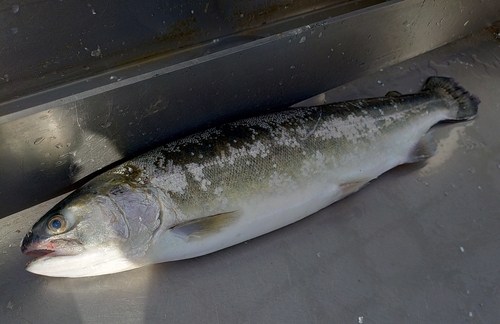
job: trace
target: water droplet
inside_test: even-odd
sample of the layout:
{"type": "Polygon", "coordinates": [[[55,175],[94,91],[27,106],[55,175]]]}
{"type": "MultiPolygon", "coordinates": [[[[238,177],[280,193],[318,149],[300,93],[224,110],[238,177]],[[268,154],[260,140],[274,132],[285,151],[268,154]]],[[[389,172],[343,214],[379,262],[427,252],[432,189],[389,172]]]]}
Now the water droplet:
{"type": "Polygon", "coordinates": [[[109,122],[103,123],[102,122],[101,127],[104,128],[108,128],[111,124],[111,122],[107,121],[109,122]]]}
{"type": "Polygon", "coordinates": [[[89,66],[85,65],[83,67],[84,70],[88,70],[91,68],[89,66]]]}
{"type": "Polygon", "coordinates": [[[11,32],[14,34],[17,34],[19,30],[18,27],[13,27],[15,28],[11,28],[11,32]]]}
{"type": "Polygon", "coordinates": [[[57,167],[62,165],[66,162],[63,160],[59,160],[57,161],[56,161],[54,165],[57,167]]]}
{"type": "Polygon", "coordinates": [[[281,80],[278,82],[279,86],[282,86],[283,84],[283,80],[281,80]]]}
{"type": "Polygon", "coordinates": [[[45,138],[46,137],[41,137],[37,138],[34,142],[34,145],[37,145],[41,143],[45,138]]]}
{"type": "Polygon", "coordinates": [[[9,82],[10,78],[9,80],[9,75],[7,74],[5,74],[2,79],[6,82],[9,82]]]}
{"type": "Polygon", "coordinates": [[[292,65],[291,64],[290,69],[295,69],[295,67],[296,66],[292,65]]]}
{"type": "Polygon", "coordinates": [[[43,155],[46,157],[50,157],[51,155],[52,154],[48,152],[43,155]]]}
{"type": "Polygon", "coordinates": [[[306,41],[306,37],[304,36],[302,37],[301,38],[299,42],[300,43],[304,43],[306,41]]]}
{"type": "Polygon", "coordinates": [[[97,46],[97,49],[92,51],[91,52],[91,56],[93,57],[97,57],[101,56],[101,51],[100,46],[97,46]]]}
{"type": "Polygon", "coordinates": [[[110,76],[110,80],[114,80],[118,78],[115,76],[110,76]]]}
{"type": "Polygon", "coordinates": [[[96,11],[92,8],[92,10],[91,10],[93,15],[96,15],[96,11]]]}
{"type": "Polygon", "coordinates": [[[55,146],[57,149],[58,147],[58,149],[63,147],[63,144],[59,143],[58,142],[55,146]]]}
{"type": "Polygon", "coordinates": [[[12,5],[12,9],[13,13],[15,13],[19,12],[20,6],[18,5],[12,5]]]}
{"type": "Polygon", "coordinates": [[[460,250],[461,252],[465,252],[465,249],[461,246],[460,245],[460,250]]]}
{"type": "Polygon", "coordinates": [[[71,142],[67,142],[69,143],[66,143],[66,147],[70,147],[72,143],[71,142]]]}

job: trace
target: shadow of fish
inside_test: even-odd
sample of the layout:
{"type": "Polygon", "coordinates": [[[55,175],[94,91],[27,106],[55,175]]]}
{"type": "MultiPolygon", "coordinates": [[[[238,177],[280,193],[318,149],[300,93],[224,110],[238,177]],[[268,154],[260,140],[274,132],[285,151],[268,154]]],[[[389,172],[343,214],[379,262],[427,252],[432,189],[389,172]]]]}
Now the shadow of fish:
{"type": "Polygon", "coordinates": [[[397,165],[425,160],[435,152],[435,146],[428,131],[437,122],[469,120],[477,115],[479,101],[449,78],[433,77],[428,79],[420,94],[406,95],[392,92],[385,97],[298,108],[226,124],[167,144],[129,161],[97,177],[60,202],[37,222],[23,240],[21,248],[24,254],[38,256],[26,266],[28,271],[46,276],[79,277],[115,273],[155,263],[195,257],[219,250],[280,228],[303,218],[356,191],[368,182],[397,165]]]}

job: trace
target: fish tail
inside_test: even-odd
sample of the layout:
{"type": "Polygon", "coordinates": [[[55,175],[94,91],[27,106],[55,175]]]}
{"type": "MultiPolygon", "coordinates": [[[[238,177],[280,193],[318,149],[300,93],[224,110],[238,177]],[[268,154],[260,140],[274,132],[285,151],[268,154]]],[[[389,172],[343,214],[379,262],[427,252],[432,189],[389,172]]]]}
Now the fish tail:
{"type": "Polygon", "coordinates": [[[427,79],[422,91],[428,91],[449,97],[451,96],[456,105],[453,105],[447,120],[452,121],[458,121],[469,120],[475,117],[478,112],[478,107],[480,100],[460,86],[452,78],[442,77],[431,77],[427,79]]]}

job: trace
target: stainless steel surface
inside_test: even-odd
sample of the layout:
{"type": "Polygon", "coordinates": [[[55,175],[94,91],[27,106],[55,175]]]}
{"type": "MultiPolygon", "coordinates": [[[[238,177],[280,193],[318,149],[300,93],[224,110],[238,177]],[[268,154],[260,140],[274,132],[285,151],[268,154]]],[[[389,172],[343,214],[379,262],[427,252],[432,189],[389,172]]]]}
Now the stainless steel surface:
{"type": "MultiPolygon", "coordinates": [[[[457,5],[455,1],[429,1],[407,0],[386,2],[371,6],[375,1],[346,2],[332,1],[328,7],[322,1],[318,10],[306,5],[297,7],[290,16],[279,1],[283,15],[272,15],[271,25],[257,28],[254,21],[247,23],[254,29],[236,28],[236,34],[227,38],[232,23],[225,23],[223,31],[209,33],[207,37],[222,37],[204,45],[193,45],[208,38],[195,38],[186,45],[192,47],[93,75],[94,71],[122,63],[132,58],[115,61],[104,54],[112,42],[107,37],[113,32],[96,23],[97,30],[108,31],[103,35],[91,32],[96,38],[92,44],[69,45],[71,54],[65,64],[70,66],[78,46],[96,50],[100,46],[105,63],[91,68],[89,74],[69,73],[57,80],[40,79],[41,87],[67,82],[59,86],[0,103],[0,218],[74,188],[75,183],[96,171],[122,158],[126,158],[173,138],[228,120],[264,112],[277,107],[283,107],[455,40],[500,19],[500,3],[496,1],[467,1],[457,5]],[[347,10],[360,7],[366,8],[339,15],[347,10]]],[[[113,6],[99,8],[92,5],[83,11],[86,15],[106,18],[113,6]]],[[[5,7],[3,13],[24,19],[22,15],[33,8],[13,5],[5,7]]],[[[1,62],[6,70],[14,56],[12,42],[8,41],[0,50],[10,60],[1,62]]],[[[13,72],[1,89],[15,90],[16,79],[13,72]]],[[[88,60],[101,59],[91,53],[77,65],[82,70],[88,60]]],[[[40,56],[49,58],[55,48],[40,48],[40,56]]],[[[137,18],[146,23],[150,9],[139,12],[137,18]]],[[[176,17],[182,13],[189,15],[185,8],[175,7],[176,17]]],[[[195,14],[200,13],[206,5],[196,3],[195,14]]],[[[35,49],[28,47],[31,60],[36,60],[35,49]]],[[[40,3],[41,8],[66,5],[40,3]]],[[[110,53],[120,53],[120,46],[115,44],[110,53]]],[[[79,38],[75,32],[67,41],[76,42],[79,38]]],[[[136,39],[128,50],[133,51],[140,42],[136,39]]],[[[35,38],[40,30],[33,27],[31,39],[35,38]]],[[[19,83],[26,92],[33,87],[19,83]]],[[[48,69],[61,76],[51,64],[48,69]]],[[[21,27],[14,37],[23,36],[21,27]]],[[[27,75],[18,79],[31,81],[27,75]]],[[[68,28],[81,28],[80,23],[68,28]]],[[[12,66],[19,66],[19,61],[13,61],[12,66]]],[[[210,31],[215,28],[207,22],[210,31]]],[[[153,18],[150,23],[160,23],[153,18]]],[[[9,24],[18,18],[9,19],[9,24]]]]}
{"type": "Polygon", "coordinates": [[[76,79],[92,76],[104,70],[160,54],[171,54],[183,49],[233,35],[243,41],[268,35],[272,31],[285,31],[294,27],[291,18],[301,15],[302,25],[379,3],[384,0],[301,0],[291,1],[275,0],[271,1],[255,0],[251,2],[239,0],[196,1],[190,0],[161,2],[152,0],[137,1],[106,0],[92,3],[75,0],[34,2],[27,0],[0,2],[0,16],[4,27],[0,33],[0,101],[25,95],[76,79]]]}
{"type": "Polygon", "coordinates": [[[426,163],[400,167],[385,174],[357,193],[297,223],[248,242],[204,257],[178,262],[161,264],[108,276],[79,279],[44,278],[25,272],[23,266],[27,259],[20,253],[19,242],[32,223],[54,204],[53,200],[0,220],[0,323],[48,323],[61,322],[88,323],[153,323],[160,322],[183,323],[496,323],[500,317],[499,269],[500,231],[500,132],[497,125],[500,118],[500,29],[490,28],[440,48],[351,82],[325,93],[310,101],[334,101],[384,95],[387,91],[416,92],[429,75],[451,76],[482,101],[477,119],[461,124],[445,124],[435,127],[434,135],[438,142],[438,154],[426,163]]]}

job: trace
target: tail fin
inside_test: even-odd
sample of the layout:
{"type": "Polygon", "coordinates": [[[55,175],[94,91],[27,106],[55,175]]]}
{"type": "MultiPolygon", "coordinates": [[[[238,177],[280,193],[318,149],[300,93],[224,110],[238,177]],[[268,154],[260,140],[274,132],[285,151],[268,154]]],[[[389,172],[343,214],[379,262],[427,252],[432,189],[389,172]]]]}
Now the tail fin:
{"type": "Polygon", "coordinates": [[[448,97],[451,96],[456,103],[458,108],[449,118],[450,121],[456,121],[469,120],[475,117],[477,114],[480,101],[477,97],[469,93],[455,82],[452,78],[440,77],[429,77],[426,82],[421,91],[428,91],[441,94],[448,97]]]}

